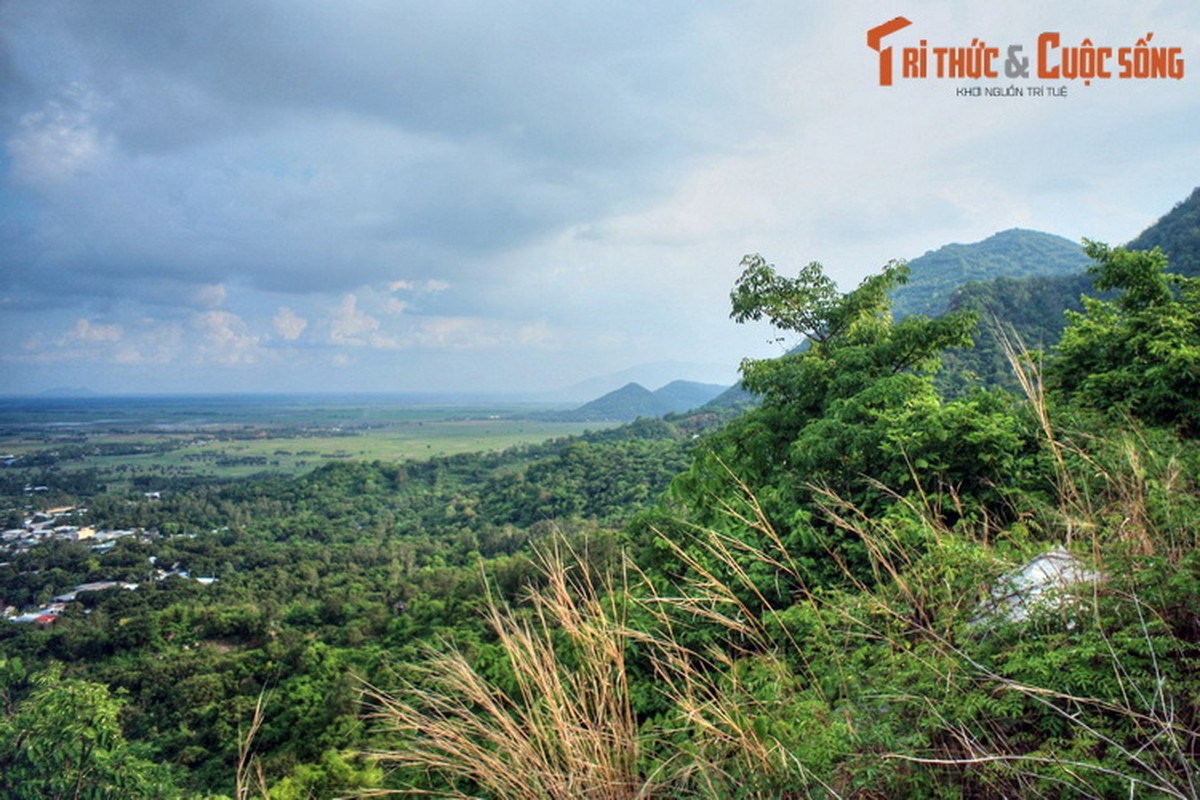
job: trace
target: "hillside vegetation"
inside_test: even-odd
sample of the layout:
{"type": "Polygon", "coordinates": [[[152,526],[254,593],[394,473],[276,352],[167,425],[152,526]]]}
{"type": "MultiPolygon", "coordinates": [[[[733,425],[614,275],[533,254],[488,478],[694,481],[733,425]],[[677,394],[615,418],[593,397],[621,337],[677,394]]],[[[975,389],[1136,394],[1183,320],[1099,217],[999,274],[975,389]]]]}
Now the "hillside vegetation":
{"type": "Polygon", "coordinates": [[[1010,229],[973,244],[950,244],[910,260],[910,281],[891,290],[893,314],[898,318],[913,314],[936,316],[945,312],[958,289],[969,282],[1033,277],[1041,279],[1049,277],[1080,275],[1089,262],[1079,244],[1059,236],[1031,230],[1010,229]]]}
{"type": "MultiPolygon", "coordinates": [[[[965,309],[977,312],[980,319],[971,351],[953,351],[946,356],[950,373],[965,374],[988,385],[1000,385],[1018,389],[996,333],[997,326],[1009,327],[1033,349],[1049,349],[1058,343],[1066,323],[1065,311],[1077,312],[1082,309],[1082,296],[1098,294],[1089,275],[1064,251],[1052,245],[1067,241],[1038,233],[1048,250],[1012,248],[1009,253],[1014,262],[1025,266],[989,274],[982,266],[993,263],[982,245],[1018,232],[1010,231],[973,246],[951,246],[969,267],[959,272],[960,278],[955,284],[953,269],[933,273],[943,286],[953,284],[945,305],[926,304],[920,313],[934,314],[965,309]]],[[[1125,246],[1133,250],[1151,250],[1158,246],[1168,258],[1173,271],[1192,278],[1200,274],[1200,187],[1125,246]]],[[[917,275],[921,274],[922,259],[943,253],[945,248],[909,263],[917,275]]],[[[944,388],[964,385],[954,378],[943,381],[944,388]]],[[[896,296],[915,290],[912,284],[896,290],[896,296]]]]}
{"type": "Polygon", "coordinates": [[[1162,256],[1089,245],[1097,286],[1118,292],[1114,301],[1091,300],[1071,320],[1058,355],[1041,371],[1023,352],[1009,351],[1025,395],[994,390],[941,400],[932,379],[944,348],[963,344],[976,322],[969,313],[891,321],[885,293],[906,275],[896,264],[842,296],[814,264],[788,279],[758,257],[749,258],[733,296],[736,319],[765,319],[812,342],[805,352],[745,365],[745,381],[764,401],[707,439],[661,509],[634,521],[628,564],[605,572],[561,546],[544,551],[541,585],[525,607],[487,606],[503,669],[459,651],[434,655],[406,688],[375,692],[382,721],[404,741],[381,756],[455,796],[952,797],[1195,796],[1197,610],[1196,488],[1200,314],[1200,281],[1166,275],[1162,256]],[[1052,590],[1034,597],[1012,582],[1022,563],[1047,559],[1070,565],[1052,590]]]}
{"type": "MultiPolygon", "coordinates": [[[[81,524],[137,531],[106,551],[57,539],[11,554],[0,572],[0,594],[16,608],[44,604],[86,580],[134,583],[79,594],[52,623],[0,625],[0,796],[339,798],[395,789],[415,796],[579,798],[838,798],[1197,797],[1200,699],[1200,279],[1172,274],[1166,255],[1086,243],[1089,277],[1101,295],[1081,301],[1054,349],[1032,355],[1002,329],[997,339],[1016,389],[989,385],[972,369],[947,376],[948,352],[968,352],[980,315],[965,305],[940,316],[892,314],[891,299],[911,270],[896,262],[843,293],[816,263],[788,276],[759,256],[748,256],[730,298],[737,322],[764,321],[809,343],[799,352],[743,364],[743,384],[760,402],[737,413],[709,408],[507,451],[400,463],[339,461],[302,476],[184,487],[155,499],[75,484],[81,524]],[[1027,566],[1058,564],[1058,580],[1030,589],[1027,566]]],[[[10,496],[13,513],[30,500],[10,496]]]]}

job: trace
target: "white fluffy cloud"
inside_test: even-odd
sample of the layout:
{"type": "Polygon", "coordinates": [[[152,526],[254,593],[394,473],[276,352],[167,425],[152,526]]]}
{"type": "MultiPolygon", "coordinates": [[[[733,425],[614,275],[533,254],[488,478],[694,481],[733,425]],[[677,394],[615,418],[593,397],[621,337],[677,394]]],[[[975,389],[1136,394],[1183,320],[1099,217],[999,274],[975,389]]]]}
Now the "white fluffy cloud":
{"type": "Polygon", "coordinates": [[[258,360],[262,336],[252,333],[243,319],[233,313],[224,311],[211,311],[197,314],[192,318],[191,326],[199,335],[194,352],[197,363],[211,363],[224,365],[251,364],[258,360]]]}
{"type": "Polygon", "coordinates": [[[391,349],[399,347],[398,341],[380,332],[381,324],[379,320],[358,308],[358,297],[353,294],[345,294],[338,305],[332,309],[329,319],[329,342],[335,345],[357,347],[369,347],[381,349],[391,349]]]}
{"type": "Polygon", "coordinates": [[[299,339],[308,325],[308,321],[300,317],[290,308],[285,306],[279,308],[273,320],[274,329],[281,338],[287,341],[293,342],[299,339]]]}
{"type": "Polygon", "coordinates": [[[116,324],[108,324],[96,323],[84,318],[80,318],[73,327],[59,339],[59,345],[68,345],[76,343],[114,343],[121,340],[123,333],[122,325],[116,324]]]}

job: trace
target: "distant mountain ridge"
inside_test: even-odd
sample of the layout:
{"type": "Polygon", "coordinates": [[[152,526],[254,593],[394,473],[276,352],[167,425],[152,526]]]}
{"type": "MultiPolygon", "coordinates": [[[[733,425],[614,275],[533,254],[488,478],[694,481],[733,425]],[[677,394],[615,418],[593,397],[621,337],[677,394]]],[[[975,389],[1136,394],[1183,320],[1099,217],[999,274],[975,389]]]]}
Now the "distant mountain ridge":
{"type": "Polygon", "coordinates": [[[1089,262],[1080,244],[1060,236],[1033,230],[1014,228],[999,232],[979,242],[968,244],[949,244],[909,261],[909,283],[892,291],[893,315],[898,319],[911,314],[939,315],[945,312],[958,289],[969,282],[1009,278],[1039,277],[1082,274],[1089,262]]]}
{"type": "Polygon", "coordinates": [[[684,412],[704,405],[729,388],[723,385],[676,380],[652,392],[634,381],[570,411],[545,412],[538,417],[563,421],[629,421],[642,417],[661,417],[667,414],[684,412]]]}
{"type": "MultiPolygon", "coordinates": [[[[898,319],[914,313],[935,316],[964,308],[980,314],[974,349],[947,352],[944,388],[953,391],[959,376],[972,373],[993,385],[1009,385],[1013,377],[993,332],[994,323],[1011,326],[1031,349],[1049,349],[1058,342],[1065,323],[1063,310],[1080,310],[1082,294],[1096,294],[1086,270],[1090,262],[1079,243],[1058,235],[1014,227],[977,242],[948,244],[909,261],[910,281],[891,292],[893,315],[898,319]]],[[[548,412],[553,418],[572,421],[622,421],[688,411],[726,415],[755,404],[755,398],[737,383],[732,388],[677,380],[653,392],[633,381],[572,411],[548,412]],[[675,394],[680,386],[703,387],[714,390],[711,394],[684,392],[677,402],[666,402],[665,397],[675,394]]],[[[1131,249],[1149,249],[1158,245],[1169,255],[1171,271],[1191,276],[1200,275],[1200,187],[1125,246],[1131,249]]]]}
{"type": "Polygon", "coordinates": [[[675,380],[729,385],[737,376],[737,366],[733,365],[692,361],[671,360],[642,363],[619,371],[593,377],[555,390],[538,392],[530,395],[530,400],[572,407],[584,403],[621,388],[630,383],[637,383],[644,387],[657,386],[661,387],[675,380]]]}
{"type": "Polygon", "coordinates": [[[1160,247],[1168,255],[1170,271],[1191,277],[1200,276],[1200,187],[1196,187],[1188,198],[1180,202],[1154,224],[1128,243],[1127,248],[1140,250],[1160,247]]]}
{"type": "MultiPolygon", "coordinates": [[[[950,351],[946,357],[948,375],[970,371],[992,385],[1013,385],[1013,376],[993,331],[994,322],[1016,331],[1029,348],[1047,350],[1058,343],[1065,325],[1064,310],[1081,311],[1081,295],[1097,295],[1091,276],[1086,271],[1087,259],[1075,274],[1042,273],[1020,278],[997,277],[990,280],[969,282],[959,287],[948,302],[948,310],[968,309],[977,311],[981,317],[973,351],[950,351]]],[[[1128,249],[1140,250],[1161,247],[1168,257],[1170,271],[1191,276],[1200,275],[1200,187],[1126,245],[1128,249]]]]}

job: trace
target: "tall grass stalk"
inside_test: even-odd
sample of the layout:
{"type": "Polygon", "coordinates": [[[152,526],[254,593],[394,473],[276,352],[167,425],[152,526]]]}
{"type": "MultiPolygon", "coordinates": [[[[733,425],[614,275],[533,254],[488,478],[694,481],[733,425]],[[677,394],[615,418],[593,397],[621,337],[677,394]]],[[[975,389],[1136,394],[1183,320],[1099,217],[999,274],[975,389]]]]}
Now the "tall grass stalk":
{"type": "Polygon", "coordinates": [[[239,730],[239,744],[238,759],[235,772],[235,800],[248,800],[256,794],[264,799],[269,797],[266,778],[260,761],[254,752],[254,741],[265,720],[265,709],[267,698],[267,690],[264,686],[257,699],[250,724],[244,734],[239,730]]]}
{"type": "MultiPolygon", "coordinates": [[[[893,499],[893,512],[876,519],[828,487],[810,486],[815,513],[843,536],[862,542],[871,572],[854,571],[831,546],[827,555],[841,566],[846,590],[810,590],[804,571],[749,486],[725,466],[729,491],[711,500],[730,522],[728,528],[679,525],[677,535],[656,531],[680,568],[678,582],[668,589],[629,567],[618,582],[596,577],[560,544],[541,554],[544,584],[518,609],[489,597],[488,617],[508,673],[489,679],[458,651],[433,652],[417,679],[399,691],[370,690],[378,723],[399,735],[401,745],[376,757],[385,762],[438,774],[449,780],[448,796],[621,799],[647,797],[877,797],[882,790],[863,782],[884,763],[930,768],[929,777],[955,779],[965,794],[984,797],[1043,796],[1055,792],[1100,797],[1118,780],[1134,796],[1197,798],[1195,702],[1178,691],[1161,650],[1166,613],[1138,594],[1137,582],[1096,581],[1070,614],[1071,637],[1102,643],[1090,666],[1116,696],[1102,696],[1062,684],[1016,680],[991,664],[973,620],[991,585],[1029,553],[999,541],[986,508],[970,516],[953,490],[928,491],[910,464],[915,492],[905,495],[874,485],[893,499]],[[812,725],[842,724],[845,734],[820,768],[805,762],[797,728],[778,736],[774,722],[814,706],[812,725]],[[635,648],[647,658],[668,713],[661,725],[639,725],[631,699],[628,657],[635,648]],[[1031,716],[1055,722],[1065,732],[1033,739],[1010,717],[988,715],[1012,696],[1031,716]],[[870,729],[899,714],[927,736],[898,737],[917,746],[885,749],[870,729]],[[893,662],[905,675],[882,686],[863,686],[861,651],[893,662]],[[944,520],[947,503],[958,521],[951,529],[944,520]],[[1123,661],[1132,651],[1150,667],[1123,661]],[[724,636],[694,636],[699,626],[724,636]],[[741,667],[756,666],[751,686],[741,667]],[[775,582],[768,598],[763,579],[775,582]],[[641,622],[630,625],[631,606],[641,622]]],[[[1200,535],[1185,524],[1193,516],[1171,510],[1191,489],[1176,459],[1160,455],[1135,433],[1114,448],[1073,432],[1067,439],[1056,422],[1036,363],[1014,338],[1001,336],[1054,466],[1058,518],[1067,545],[1103,577],[1124,558],[1181,557],[1200,544],[1200,535]]],[[[890,773],[899,786],[929,786],[909,774],[890,773]]]]}
{"type": "Polygon", "coordinates": [[[514,798],[625,800],[652,795],[656,784],[639,772],[640,735],[630,702],[626,657],[627,636],[618,594],[576,564],[556,545],[540,555],[546,585],[529,596],[530,613],[522,614],[489,596],[488,619],[510,672],[507,690],[478,670],[458,650],[432,653],[418,680],[399,691],[369,690],[377,722],[401,736],[401,747],[375,754],[381,762],[437,773],[459,783],[446,796],[514,798]]]}

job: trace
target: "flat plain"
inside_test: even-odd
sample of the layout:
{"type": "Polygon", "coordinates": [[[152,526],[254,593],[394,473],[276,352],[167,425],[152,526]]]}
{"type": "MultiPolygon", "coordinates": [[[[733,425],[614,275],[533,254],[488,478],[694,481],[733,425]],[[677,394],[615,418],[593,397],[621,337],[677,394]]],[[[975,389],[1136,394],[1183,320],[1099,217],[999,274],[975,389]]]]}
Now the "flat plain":
{"type": "Polygon", "coordinates": [[[200,396],[196,397],[43,399],[13,398],[0,399],[0,457],[10,477],[20,475],[36,483],[41,475],[94,469],[98,480],[149,486],[157,478],[171,481],[236,479],[260,474],[295,475],[339,459],[401,461],[467,452],[498,450],[608,427],[604,423],[558,422],[536,418],[543,405],[379,396],[200,396]]]}

